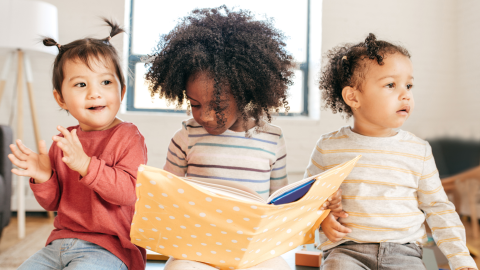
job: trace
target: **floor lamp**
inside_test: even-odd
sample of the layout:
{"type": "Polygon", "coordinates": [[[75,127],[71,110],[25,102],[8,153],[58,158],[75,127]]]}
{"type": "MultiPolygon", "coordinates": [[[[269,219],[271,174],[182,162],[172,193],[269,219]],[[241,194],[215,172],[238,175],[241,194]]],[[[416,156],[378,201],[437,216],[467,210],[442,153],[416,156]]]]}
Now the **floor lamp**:
{"type": "MultiPolygon", "coordinates": [[[[17,98],[16,113],[17,124],[15,138],[23,139],[23,122],[24,118],[23,95],[24,91],[23,87],[26,80],[31,114],[38,151],[38,142],[41,138],[36,112],[33,91],[33,78],[28,54],[38,52],[56,55],[57,51],[53,48],[46,47],[40,42],[43,36],[47,36],[58,40],[58,29],[57,8],[50,4],[34,0],[4,0],[0,2],[0,38],[0,48],[11,51],[4,63],[0,79],[0,102],[1,102],[9,72],[15,65],[16,94],[17,98]]],[[[17,184],[16,188],[18,201],[17,206],[18,230],[18,238],[25,238],[25,179],[22,177],[17,177],[17,184]]],[[[9,77],[13,79],[14,75],[9,77]]]]}

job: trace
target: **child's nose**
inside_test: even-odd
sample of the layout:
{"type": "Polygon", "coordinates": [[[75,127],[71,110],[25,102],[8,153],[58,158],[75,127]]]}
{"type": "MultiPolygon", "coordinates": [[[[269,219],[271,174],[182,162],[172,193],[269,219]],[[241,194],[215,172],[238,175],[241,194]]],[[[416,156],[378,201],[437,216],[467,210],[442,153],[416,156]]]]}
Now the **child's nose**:
{"type": "Polygon", "coordinates": [[[412,91],[408,89],[404,89],[402,92],[401,99],[404,100],[410,100],[413,96],[413,95],[412,91]]]}
{"type": "Polygon", "coordinates": [[[214,119],[213,114],[214,116],[214,111],[206,109],[205,109],[203,110],[202,111],[200,117],[201,122],[204,123],[212,122],[214,119]]]}
{"type": "Polygon", "coordinates": [[[101,90],[97,87],[90,86],[88,89],[88,94],[87,98],[90,99],[96,99],[101,97],[100,91],[101,90]]]}

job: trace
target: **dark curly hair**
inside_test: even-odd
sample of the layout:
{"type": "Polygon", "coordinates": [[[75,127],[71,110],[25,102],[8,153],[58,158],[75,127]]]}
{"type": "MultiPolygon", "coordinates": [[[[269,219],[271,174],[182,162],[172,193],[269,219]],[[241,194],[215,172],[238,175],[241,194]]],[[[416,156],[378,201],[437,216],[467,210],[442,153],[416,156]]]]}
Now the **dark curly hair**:
{"type": "Polygon", "coordinates": [[[58,48],[59,52],[54,61],[52,82],[55,90],[63,98],[61,88],[64,78],[64,72],[63,67],[68,60],[79,60],[90,68],[92,59],[111,61],[113,65],[120,82],[121,87],[125,87],[125,78],[121,66],[121,61],[115,48],[111,45],[110,40],[112,37],[125,31],[114,21],[102,18],[105,23],[111,28],[109,36],[103,39],[87,38],[80,39],[64,45],[61,45],[51,38],[45,37],[42,42],[46,46],[55,46],[58,48]]]}
{"type": "Polygon", "coordinates": [[[343,99],[342,94],[343,88],[348,86],[357,88],[361,90],[361,86],[365,77],[366,69],[369,63],[365,59],[375,60],[380,65],[384,65],[383,60],[386,55],[398,53],[410,58],[409,52],[404,48],[398,45],[395,45],[385,41],[377,40],[375,35],[370,33],[364,42],[356,44],[347,44],[336,47],[327,52],[326,57],[329,61],[324,67],[320,75],[320,83],[319,87],[322,92],[322,98],[324,101],[324,107],[329,108],[335,113],[344,113],[347,119],[353,115],[351,108],[347,105],[343,99]]]}
{"type": "Polygon", "coordinates": [[[271,121],[270,111],[278,112],[282,105],[288,112],[287,92],[288,86],[292,85],[292,73],[293,58],[285,49],[284,34],[273,27],[271,20],[260,21],[255,19],[251,12],[245,10],[231,11],[224,5],[219,7],[210,9],[195,9],[178,24],[170,33],[163,35],[153,54],[148,56],[151,61],[146,77],[152,96],[158,93],[160,98],[164,98],[180,107],[186,98],[185,93],[186,83],[200,72],[206,72],[214,81],[214,92],[215,102],[213,108],[216,114],[219,126],[223,126],[225,121],[223,112],[225,108],[220,107],[222,93],[228,88],[233,95],[238,109],[246,123],[249,118],[254,118],[257,127],[261,118],[266,116],[267,120],[271,121]]]}

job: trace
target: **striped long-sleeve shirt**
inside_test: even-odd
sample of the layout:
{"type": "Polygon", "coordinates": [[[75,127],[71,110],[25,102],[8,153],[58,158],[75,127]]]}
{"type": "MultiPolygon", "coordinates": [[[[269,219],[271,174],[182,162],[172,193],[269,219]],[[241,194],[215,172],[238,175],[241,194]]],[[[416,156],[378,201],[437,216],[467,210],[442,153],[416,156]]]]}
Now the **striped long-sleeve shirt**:
{"type": "Polygon", "coordinates": [[[343,208],[350,216],[338,220],[353,231],[336,244],[329,241],[323,233],[320,234],[322,250],[326,250],[347,241],[354,241],[360,243],[374,243],[385,242],[422,244],[426,238],[424,223],[426,219],[432,231],[434,240],[448,259],[453,270],[468,267],[477,268],[466,246],[465,230],[453,205],[448,199],[443,189],[429,143],[401,129],[394,137],[369,137],[352,132],[350,127],[344,127],[339,130],[322,136],[313,151],[305,176],[317,174],[351,159],[361,153],[362,157],[341,186],[343,208]]]}
{"type": "Polygon", "coordinates": [[[286,168],[286,147],[282,131],[279,127],[266,123],[261,129],[260,133],[256,133],[254,129],[250,130],[251,137],[245,137],[245,132],[236,132],[229,130],[219,135],[211,135],[192,118],[183,122],[182,128],[176,132],[171,141],[168,149],[167,158],[164,169],[179,176],[186,176],[196,178],[209,178],[230,181],[245,185],[255,191],[265,199],[272,193],[288,183],[286,168]]]}

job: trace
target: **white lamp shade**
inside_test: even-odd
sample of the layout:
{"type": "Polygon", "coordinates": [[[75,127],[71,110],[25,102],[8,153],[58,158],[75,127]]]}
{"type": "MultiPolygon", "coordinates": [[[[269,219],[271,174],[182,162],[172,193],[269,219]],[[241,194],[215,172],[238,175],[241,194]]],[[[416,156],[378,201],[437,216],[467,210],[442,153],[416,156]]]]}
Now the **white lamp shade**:
{"type": "Polygon", "coordinates": [[[58,41],[58,19],[57,8],[51,4],[34,0],[0,0],[0,48],[15,49],[20,49],[28,51],[38,51],[56,55],[59,50],[55,47],[45,47],[42,42],[43,37],[50,37],[58,41]]]}

